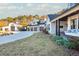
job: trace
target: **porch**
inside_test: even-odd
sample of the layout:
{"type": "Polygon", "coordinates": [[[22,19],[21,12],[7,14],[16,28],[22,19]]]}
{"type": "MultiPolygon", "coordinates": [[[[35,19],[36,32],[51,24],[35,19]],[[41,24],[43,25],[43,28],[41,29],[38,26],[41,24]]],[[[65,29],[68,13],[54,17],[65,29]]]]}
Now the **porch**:
{"type": "Polygon", "coordinates": [[[56,20],[56,35],[60,35],[58,36],[62,35],[66,35],[79,37],[79,14],[74,14],[76,15],[67,16],[58,20],[56,20]]]}
{"type": "Polygon", "coordinates": [[[60,35],[58,36],[65,34],[63,35],[75,36],[79,37],[79,5],[76,5],[76,6],[70,9],[59,16],[53,20],[52,21],[51,23],[54,24],[52,23],[56,23],[53,25],[57,25],[55,27],[56,30],[55,31],[56,35],[60,35]]]}

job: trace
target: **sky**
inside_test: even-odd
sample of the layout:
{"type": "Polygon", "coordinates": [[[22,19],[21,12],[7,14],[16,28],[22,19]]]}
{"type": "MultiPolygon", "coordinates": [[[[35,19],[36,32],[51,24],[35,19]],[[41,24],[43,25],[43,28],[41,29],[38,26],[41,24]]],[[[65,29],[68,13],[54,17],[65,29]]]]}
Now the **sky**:
{"type": "Polygon", "coordinates": [[[42,15],[53,14],[57,12],[63,10],[61,9],[66,9],[68,6],[68,4],[64,3],[0,3],[0,18],[5,18],[11,16],[9,17],[14,17],[24,15],[42,15]]]}

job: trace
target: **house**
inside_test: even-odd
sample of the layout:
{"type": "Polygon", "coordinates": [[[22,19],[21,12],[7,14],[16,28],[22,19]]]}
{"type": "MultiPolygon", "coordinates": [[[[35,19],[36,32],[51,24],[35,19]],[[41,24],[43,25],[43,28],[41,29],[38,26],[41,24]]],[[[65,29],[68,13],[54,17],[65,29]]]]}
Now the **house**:
{"type": "Polygon", "coordinates": [[[57,14],[48,14],[46,20],[46,31],[47,29],[48,33],[53,34],[53,32],[52,32],[54,29],[51,24],[51,21],[59,15],[57,14]]]}
{"type": "Polygon", "coordinates": [[[32,22],[31,20],[29,24],[32,25],[37,25],[39,21],[39,19],[33,18],[32,22]]]}
{"type": "Polygon", "coordinates": [[[28,25],[27,27],[27,31],[43,31],[43,30],[45,27],[45,23],[40,23],[38,24],[32,25],[28,25]]]}
{"type": "Polygon", "coordinates": [[[9,23],[9,25],[7,26],[2,27],[2,31],[18,31],[18,24],[14,23],[9,23]]]}
{"type": "Polygon", "coordinates": [[[8,23],[10,22],[4,20],[0,20],[0,30],[3,31],[18,31],[18,26],[19,26],[18,22],[12,22],[8,23]]]}
{"type": "Polygon", "coordinates": [[[43,19],[38,19],[34,18],[29,24],[27,27],[27,31],[42,31],[45,27],[45,22],[46,22],[45,18],[43,19]]]}
{"type": "Polygon", "coordinates": [[[2,31],[2,27],[7,26],[8,26],[8,21],[4,20],[0,20],[0,31],[2,31]]]}
{"type": "Polygon", "coordinates": [[[79,37],[79,4],[76,4],[76,5],[66,10],[61,14],[55,18],[51,21],[51,24],[53,28],[52,32],[54,33],[52,34],[61,35],[64,33],[66,34],[64,35],[77,36],[79,37]]]}

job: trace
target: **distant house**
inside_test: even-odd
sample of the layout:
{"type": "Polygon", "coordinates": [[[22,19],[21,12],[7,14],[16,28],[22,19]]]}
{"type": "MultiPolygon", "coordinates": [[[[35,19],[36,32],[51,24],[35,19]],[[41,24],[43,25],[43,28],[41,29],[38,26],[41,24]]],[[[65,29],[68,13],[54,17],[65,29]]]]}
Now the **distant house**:
{"type": "Polygon", "coordinates": [[[4,30],[2,28],[2,27],[7,26],[8,26],[8,21],[2,20],[0,20],[0,31],[4,30]]]}
{"type": "Polygon", "coordinates": [[[18,26],[19,26],[18,22],[12,22],[10,23],[7,21],[0,20],[0,30],[3,31],[18,31],[18,26]]]}
{"type": "Polygon", "coordinates": [[[27,27],[27,31],[42,31],[45,27],[45,22],[46,22],[45,18],[40,20],[41,19],[36,19],[34,18],[29,24],[27,27]]]}
{"type": "Polygon", "coordinates": [[[7,26],[2,27],[2,31],[18,31],[18,25],[15,23],[9,23],[9,25],[7,26]]]}
{"type": "Polygon", "coordinates": [[[28,24],[33,25],[38,25],[39,19],[33,18],[33,20],[28,24]]]}
{"type": "Polygon", "coordinates": [[[65,33],[65,35],[76,36],[78,36],[79,38],[79,4],[78,4],[74,6],[65,11],[61,14],[52,20],[51,23],[53,28],[51,29],[53,29],[52,32],[54,34],[59,35],[63,35],[61,34],[65,33]]]}

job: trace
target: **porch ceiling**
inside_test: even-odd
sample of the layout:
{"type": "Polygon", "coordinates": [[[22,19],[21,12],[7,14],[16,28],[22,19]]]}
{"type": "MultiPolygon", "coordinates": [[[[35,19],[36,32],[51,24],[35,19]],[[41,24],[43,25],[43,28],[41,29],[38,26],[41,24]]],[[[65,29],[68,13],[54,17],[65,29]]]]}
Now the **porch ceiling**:
{"type": "Polygon", "coordinates": [[[75,14],[79,12],[79,5],[76,5],[76,6],[71,9],[70,9],[59,16],[51,21],[51,22],[55,22],[54,21],[64,18],[62,19],[67,18],[67,16],[69,16],[75,14]]]}

